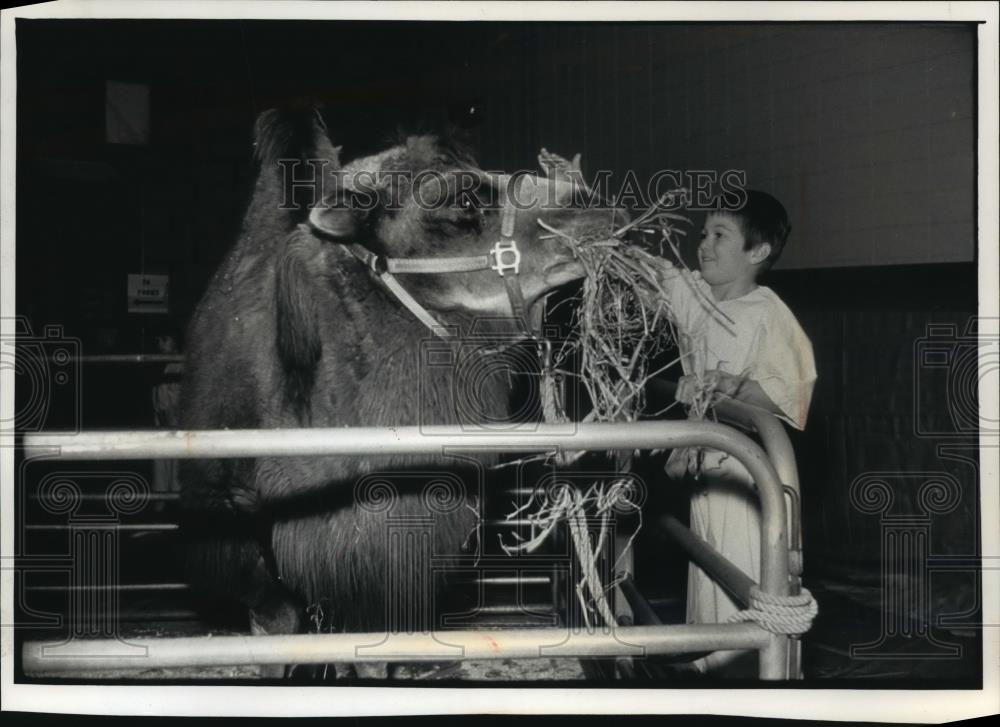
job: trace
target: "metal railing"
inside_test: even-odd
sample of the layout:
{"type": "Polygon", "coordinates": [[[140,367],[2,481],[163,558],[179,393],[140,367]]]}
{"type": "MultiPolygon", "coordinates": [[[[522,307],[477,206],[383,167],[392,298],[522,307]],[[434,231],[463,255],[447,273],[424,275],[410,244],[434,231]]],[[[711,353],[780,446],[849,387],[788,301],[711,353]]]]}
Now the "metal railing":
{"type": "MultiPolygon", "coordinates": [[[[501,432],[442,426],[385,428],[377,427],[267,430],[89,432],[73,435],[42,433],[24,435],[26,456],[78,460],[179,459],[275,456],[360,456],[433,453],[453,450],[528,451],[560,449],[605,451],[703,446],[723,451],[740,461],[755,481],[761,505],[761,591],[780,598],[790,594],[789,542],[783,481],[776,469],[779,465],[787,482],[798,487],[793,463],[768,421],[736,409],[731,416],[750,420],[772,455],[744,434],[728,426],[711,422],[643,422],[627,424],[522,425],[501,432]]],[[[122,655],[120,639],[79,639],[60,642],[28,641],[22,647],[22,665],[27,673],[63,673],[82,669],[153,668],[183,665],[187,666],[310,663],[341,661],[411,661],[441,659],[440,649],[428,649],[429,643],[453,645],[463,658],[497,659],[560,656],[633,656],[637,653],[659,654],[746,649],[759,651],[760,679],[775,680],[797,675],[789,660],[791,637],[771,633],[754,624],[621,626],[608,631],[575,634],[568,640],[564,627],[506,631],[444,631],[431,634],[345,634],[214,637],[210,640],[184,638],[128,639],[128,644],[142,652],[122,655]],[[359,653],[358,644],[392,643],[391,650],[374,649],[369,656],[359,653]],[[557,644],[567,644],[562,655],[557,644]]],[[[721,558],[705,542],[690,533],[689,555],[729,590],[741,594],[755,583],[721,558]]]]}
{"type": "MultiPolygon", "coordinates": [[[[801,580],[804,564],[801,523],[801,490],[794,449],[785,427],[779,419],[768,412],[733,399],[721,399],[713,405],[712,410],[720,421],[732,424],[756,434],[769,457],[782,484],[786,500],[787,525],[789,542],[790,595],[797,595],[801,589],[801,580]]],[[[701,539],[691,533],[673,518],[668,516],[660,521],[666,532],[682,547],[691,542],[687,536],[695,538],[707,547],[701,539]]],[[[673,399],[678,383],[666,379],[653,379],[646,385],[662,396],[673,399]]],[[[789,674],[794,678],[801,678],[801,641],[795,640],[789,654],[789,674]]],[[[739,592],[732,592],[742,604],[746,604],[748,599],[739,592]]]]}
{"type": "Polygon", "coordinates": [[[182,354],[161,354],[136,353],[132,354],[105,354],[69,355],[62,354],[48,356],[49,360],[64,361],[73,361],[83,364],[108,364],[131,365],[160,364],[184,364],[186,357],[182,354]]]}

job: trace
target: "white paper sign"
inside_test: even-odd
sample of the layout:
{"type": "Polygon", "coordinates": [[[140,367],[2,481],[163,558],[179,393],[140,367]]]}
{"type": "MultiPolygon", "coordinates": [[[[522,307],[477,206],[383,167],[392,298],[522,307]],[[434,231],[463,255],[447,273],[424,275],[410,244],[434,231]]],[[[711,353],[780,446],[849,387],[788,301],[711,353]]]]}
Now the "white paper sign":
{"type": "Polygon", "coordinates": [[[128,313],[168,313],[168,298],[169,276],[162,275],[129,274],[127,290],[128,294],[128,313]]]}

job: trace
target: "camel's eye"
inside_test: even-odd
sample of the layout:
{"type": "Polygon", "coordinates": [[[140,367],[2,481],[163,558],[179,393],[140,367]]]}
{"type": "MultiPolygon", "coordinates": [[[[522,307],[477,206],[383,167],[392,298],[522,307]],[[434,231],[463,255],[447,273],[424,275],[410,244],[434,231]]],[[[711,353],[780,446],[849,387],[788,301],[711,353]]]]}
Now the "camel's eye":
{"type": "Polygon", "coordinates": [[[458,199],[458,204],[461,210],[465,212],[472,212],[479,209],[478,203],[474,196],[467,193],[462,193],[458,199]]]}

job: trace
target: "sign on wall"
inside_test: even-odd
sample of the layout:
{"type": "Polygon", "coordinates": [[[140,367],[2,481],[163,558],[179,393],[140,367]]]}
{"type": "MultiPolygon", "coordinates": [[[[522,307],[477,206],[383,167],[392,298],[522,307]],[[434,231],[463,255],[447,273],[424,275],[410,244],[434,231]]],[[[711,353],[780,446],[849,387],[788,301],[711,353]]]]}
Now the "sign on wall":
{"type": "Polygon", "coordinates": [[[105,99],[105,120],[106,142],[113,144],[143,145],[149,143],[150,127],[150,87],[144,84],[107,81],[105,99]]]}
{"type": "Polygon", "coordinates": [[[168,303],[169,275],[128,274],[128,313],[168,313],[168,303]]]}

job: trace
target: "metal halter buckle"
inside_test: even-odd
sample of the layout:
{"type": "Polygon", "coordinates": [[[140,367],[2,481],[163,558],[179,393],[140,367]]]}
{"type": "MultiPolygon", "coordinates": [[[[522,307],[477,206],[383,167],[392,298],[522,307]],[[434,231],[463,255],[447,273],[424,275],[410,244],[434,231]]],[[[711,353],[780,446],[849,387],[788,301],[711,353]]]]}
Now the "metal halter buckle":
{"type": "Polygon", "coordinates": [[[503,277],[506,270],[513,270],[515,275],[519,274],[519,267],[521,259],[521,254],[517,247],[516,241],[512,239],[508,242],[501,240],[497,241],[490,251],[495,263],[490,267],[503,277]],[[504,255],[508,253],[512,255],[512,261],[508,262],[504,260],[504,255]]]}
{"type": "Polygon", "coordinates": [[[542,369],[543,374],[552,374],[552,341],[547,338],[536,338],[536,349],[542,369]]]}

